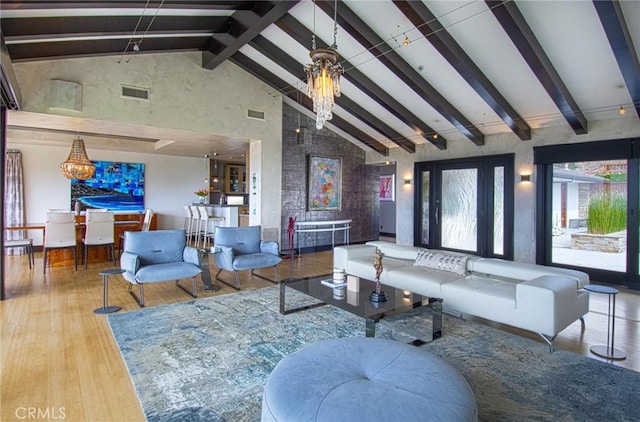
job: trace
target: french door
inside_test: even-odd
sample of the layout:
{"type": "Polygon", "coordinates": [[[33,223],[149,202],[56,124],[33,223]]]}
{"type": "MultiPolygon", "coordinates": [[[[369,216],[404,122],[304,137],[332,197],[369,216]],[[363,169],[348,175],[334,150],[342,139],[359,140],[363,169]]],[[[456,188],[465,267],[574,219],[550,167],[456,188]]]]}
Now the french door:
{"type": "Polygon", "coordinates": [[[638,210],[640,206],[639,183],[640,178],[638,160],[640,153],[640,139],[636,138],[534,148],[534,160],[538,167],[537,208],[537,261],[543,264],[580,269],[590,274],[591,280],[624,285],[634,289],[640,289],[640,249],[638,210]]]}
{"type": "Polygon", "coordinates": [[[415,173],[417,177],[415,204],[415,225],[414,244],[428,248],[453,250],[488,257],[513,258],[513,154],[431,162],[420,162],[415,164],[415,173]]]}

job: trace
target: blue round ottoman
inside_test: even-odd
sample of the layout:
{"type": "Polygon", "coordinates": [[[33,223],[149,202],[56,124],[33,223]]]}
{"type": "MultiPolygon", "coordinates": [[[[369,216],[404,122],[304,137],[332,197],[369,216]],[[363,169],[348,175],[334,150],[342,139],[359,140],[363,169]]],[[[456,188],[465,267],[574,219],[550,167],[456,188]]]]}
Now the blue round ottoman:
{"type": "Polygon", "coordinates": [[[445,361],[417,347],[390,340],[371,338],[341,338],[322,341],[308,346],[282,359],[270,375],[265,385],[262,406],[262,421],[295,421],[364,421],[477,421],[477,408],[474,394],[465,379],[445,361]]]}

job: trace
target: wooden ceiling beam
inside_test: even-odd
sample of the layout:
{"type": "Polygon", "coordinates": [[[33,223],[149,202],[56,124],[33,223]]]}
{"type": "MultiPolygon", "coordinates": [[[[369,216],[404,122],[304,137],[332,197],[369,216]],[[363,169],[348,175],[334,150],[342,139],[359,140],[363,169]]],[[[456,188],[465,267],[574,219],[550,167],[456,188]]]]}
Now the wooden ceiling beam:
{"type": "Polygon", "coordinates": [[[588,123],[584,115],[557,71],[522,14],[518,8],[515,2],[510,2],[487,0],[485,2],[529,66],[533,73],[538,79],[546,91],[576,134],[586,134],[588,130],[588,123]]]}
{"type": "MultiPolygon", "coordinates": [[[[204,51],[202,55],[202,66],[210,71],[214,69],[237,52],[242,47],[262,32],[267,27],[279,19],[291,9],[299,1],[285,1],[283,0],[274,2],[270,1],[260,1],[256,2],[256,7],[251,11],[239,10],[233,13],[232,18],[239,26],[243,27],[242,33],[238,36],[234,38],[234,41],[227,45],[220,51],[217,49],[204,51]]],[[[237,30],[239,27],[232,27],[231,30],[237,30]]]]}
{"type": "MultiPolygon", "coordinates": [[[[285,81],[278,77],[243,54],[239,52],[231,56],[230,60],[237,65],[257,78],[261,80],[292,100],[300,104],[309,110],[313,109],[312,101],[305,95],[300,95],[285,81]]],[[[346,133],[357,139],[365,145],[384,156],[388,156],[388,148],[383,144],[356,127],[338,116],[334,115],[330,123],[346,133]]]]}
{"type": "Polygon", "coordinates": [[[597,12],[610,44],[630,95],[635,109],[638,116],[640,119],[640,63],[627,25],[618,1],[604,0],[594,0],[593,3],[597,12]]]}
{"type": "MultiPolygon", "coordinates": [[[[340,26],[344,29],[393,73],[397,76],[465,136],[477,145],[484,145],[484,134],[450,103],[414,69],[403,59],[354,12],[345,4],[341,2],[337,19],[340,26]]],[[[316,5],[330,16],[334,16],[334,3],[326,0],[319,0],[316,5]]]]}
{"type": "Polygon", "coordinates": [[[394,5],[407,17],[434,47],[494,111],[515,134],[522,140],[531,140],[531,129],[528,125],[477,66],[450,34],[445,29],[424,3],[401,0],[393,0],[394,5]]]}

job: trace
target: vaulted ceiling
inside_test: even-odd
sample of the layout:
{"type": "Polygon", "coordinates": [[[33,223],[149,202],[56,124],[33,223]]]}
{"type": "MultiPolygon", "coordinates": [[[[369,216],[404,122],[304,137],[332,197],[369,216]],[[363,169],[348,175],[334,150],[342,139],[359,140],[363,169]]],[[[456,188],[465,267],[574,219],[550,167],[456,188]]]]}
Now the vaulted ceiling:
{"type": "Polygon", "coordinates": [[[312,109],[311,101],[306,96],[303,66],[310,61],[308,55],[314,33],[319,48],[332,44],[337,3],[337,46],[344,72],[341,92],[330,125],[364,147],[386,154],[388,148],[400,148],[411,154],[418,144],[429,143],[440,150],[457,141],[483,145],[487,135],[510,132],[523,141],[530,139],[532,128],[566,125],[577,134],[588,133],[590,121],[619,118],[640,118],[640,1],[455,1],[357,0],[331,1],[207,1],[203,0],[95,1],[22,1],[2,0],[0,26],[12,62],[110,55],[125,61],[140,54],[185,51],[202,51],[202,67],[212,70],[228,59],[282,93],[288,103],[312,109]],[[621,117],[620,108],[628,112],[621,117]]]}

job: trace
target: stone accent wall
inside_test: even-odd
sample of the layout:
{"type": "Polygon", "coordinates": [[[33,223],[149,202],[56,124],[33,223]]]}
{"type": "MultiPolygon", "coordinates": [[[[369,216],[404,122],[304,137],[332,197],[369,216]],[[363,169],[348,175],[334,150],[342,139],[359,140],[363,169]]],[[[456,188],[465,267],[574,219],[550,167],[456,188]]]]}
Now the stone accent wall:
{"type": "MultiPolygon", "coordinates": [[[[325,128],[319,131],[315,127],[315,121],[296,111],[293,107],[283,104],[282,191],[282,206],[281,210],[282,220],[281,248],[288,248],[287,231],[289,217],[297,218],[298,221],[338,220],[353,219],[350,235],[351,244],[377,239],[379,235],[379,204],[377,195],[379,172],[378,166],[365,166],[365,151],[325,128]],[[342,157],[342,205],[340,211],[308,211],[307,187],[308,183],[308,154],[332,157],[342,157]],[[303,129],[299,136],[295,131],[299,117],[303,129]]],[[[305,233],[301,235],[300,244],[304,251],[322,250],[331,248],[331,232],[305,233]]],[[[343,244],[343,232],[336,232],[336,244],[343,244]]]]}

